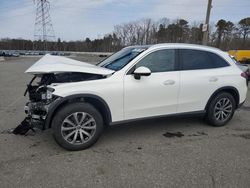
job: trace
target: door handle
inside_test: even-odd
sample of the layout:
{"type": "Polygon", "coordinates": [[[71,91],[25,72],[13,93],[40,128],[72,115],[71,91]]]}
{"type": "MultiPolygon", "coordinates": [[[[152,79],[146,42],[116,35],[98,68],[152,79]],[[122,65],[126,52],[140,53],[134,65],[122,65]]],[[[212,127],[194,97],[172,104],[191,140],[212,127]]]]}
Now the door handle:
{"type": "Polygon", "coordinates": [[[165,85],[171,85],[175,84],[175,81],[173,80],[167,80],[162,83],[165,85]]]}
{"type": "Polygon", "coordinates": [[[214,82],[218,81],[218,78],[216,77],[211,77],[209,80],[209,82],[214,82]]]}

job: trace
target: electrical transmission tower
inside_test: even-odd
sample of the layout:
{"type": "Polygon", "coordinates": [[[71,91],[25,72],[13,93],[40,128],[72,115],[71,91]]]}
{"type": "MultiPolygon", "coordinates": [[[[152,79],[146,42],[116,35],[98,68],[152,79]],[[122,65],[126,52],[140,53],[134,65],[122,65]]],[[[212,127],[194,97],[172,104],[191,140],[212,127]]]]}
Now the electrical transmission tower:
{"type": "Polygon", "coordinates": [[[34,2],[36,5],[36,17],[35,21],[34,40],[37,41],[42,41],[43,43],[43,50],[48,50],[48,41],[55,41],[55,36],[53,27],[50,15],[50,4],[48,0],[34,0],[34,2]]]}

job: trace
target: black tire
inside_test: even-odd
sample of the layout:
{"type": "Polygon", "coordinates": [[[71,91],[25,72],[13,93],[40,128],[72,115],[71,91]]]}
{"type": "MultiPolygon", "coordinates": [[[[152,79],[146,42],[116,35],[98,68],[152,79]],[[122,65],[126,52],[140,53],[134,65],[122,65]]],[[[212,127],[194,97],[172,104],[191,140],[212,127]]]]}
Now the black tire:
{"type": "Polygon", "coordinates": [[[226,125],[232,118],[234,114],[236,106],[236,102],[234,98],[230,93],[226,92],[222,92],[222,93],[217,94],[212,100],[208,106],[207,110],[206,119],[209,124],[213,126],[218,127],[226,125]],[[220,111],[223,111],[223,107],[221,107],[222,109],[218,109],[218,107],[221,101],[228,101],[229,103],[227,108],[224,108],[228,111],[227,112],[225,111],[224,110],[224,114],[217,114],[222,112],[220,111]],[[225,113],[225,112],[229,114],[228,115],[224,115],[225,113]],[[221,119],[217,116],[219,116],[222,117],[221,119]],[[230,103],[232,107],[231,109],[230,107],[230,103]],[[228,112],[229,110],[231,112],[228,112]],[[225,117],[224,119],[222,118],[224,117],[225,117]]]}
{"type": "Polygon", "coordinates": [[[62,107],[56,114],[53,119],[52,122],[53,135],[56,141],[59,145],[67,150],[75,151],[80,150],[86,149],[95,144],[101,135],[103,131],[103,120],[102,116],[98,110],[95,107],[88,103],[79,102],[77,103],[71,103],[67,105],[62,107]],[[79,124],[76,129],[72,124],[68,124],[64,122],[70,118],[72,118],[72,119],[71,123],[78,124],[74,121],[79,121],[74,119],[74,115],[75,113],[78,119],[80,114],[82,119],[90,118],[86,120],[86,121],[81,124],[85,123],[92,118],[93,119],[94,119],[90,124],[90,128],[88,131],[81,128],[79,124]],[[76,132],[78,133],[73,133],[73,135],[68,138],[64,138],[69,135],[66,131],[65,128],[65,123],[67,127],[68,128],[72,127],[73,130],[67,130],[72,132],[76,132]],[[91,137],[86,135],[81,132],[83,130],[91,135],[91,137]],[[75,134],[77,134],[75,142],[73,141],[75,137],[74,138],[75,134]],[[70,141],[75,143],[69,143],[71,142],[67,139],[72,139],[72,141],[70,141]],[[91,127],[96,127],[93,131],[91,127]],[[83,118],[84,114],[86,116],[83,118]],[[63,135],[66,134],[67,133],[67,136],[63,135]],[[89,131],[92,133],[88,132],[89,131]],[[86,139],[87,141],[84,140],[86,139]]]}

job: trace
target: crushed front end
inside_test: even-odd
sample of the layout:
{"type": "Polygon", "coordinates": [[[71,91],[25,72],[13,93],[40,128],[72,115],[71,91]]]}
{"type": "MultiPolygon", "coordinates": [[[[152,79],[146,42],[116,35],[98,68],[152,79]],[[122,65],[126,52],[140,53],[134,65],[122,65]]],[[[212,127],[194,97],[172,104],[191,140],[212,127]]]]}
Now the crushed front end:
{"type": "Polygon", "coordinates": [[[41,75],[35,76],[32,80],[28,85],[24,95],[28,94],[29,100],[26,104],[24,108],[25,113],[27,114],[27,118],[30,122],[31,127],[35,127],[44,130],[45,128],[44,124],[50,107],[56,100],[60,99],[60,97],[53,95],[53,93],[54,89],[48,86],[52,80],[50,78],[50,82],[48,83],[49,78],[47,77],[51,77],[51,75],[41,75]],[[32,84],[36,81],[38,81],[34,85],[32,84]]]}
{"type": "Polygon", "coordinates": [[[78,82],[83,81],[101,79],[105,76],[94,74],[84,73],[70,72],[66,73],[57,73],[39,74],[35,75],[28,85],[24,95],[28,95],[29,99],[24,108],[25,112],[27,116],[25,123],[29,122],[31,128],[38,128],[44,130],[48,127],[45,126],[46,119],[49,112],[52,107],[57,101],[62,98],[53,94],[54,90],[53,86],[60,85],[65,84],[63,83],[78,82]]]}
{"type": "Polygon", "coordinates": [[[108,78],[106,77],[110,75],[115,71],[101,67],[91,64],[67,58],[66,57],[54,56],[47,54],[40,59],[34,64],[24,72],[26,73],[34,75],[33,79],[30,81],[24,94],[25,96],[28,95],[29,99],[24,108],[27,117],[22,121],[20,125],[13,130],[13,133],[18,134],[22,134],[33,128],[39,128],[43,130],[51,126],[47,126],[46,120],[50,119],[51,112],[54,105],[54,103],[56,107],[57,101],[60,102],[61,97],[57,96],[53,94],[55,86],[64,84],[72,82],[78,82],[94,80],[108,78]]]}

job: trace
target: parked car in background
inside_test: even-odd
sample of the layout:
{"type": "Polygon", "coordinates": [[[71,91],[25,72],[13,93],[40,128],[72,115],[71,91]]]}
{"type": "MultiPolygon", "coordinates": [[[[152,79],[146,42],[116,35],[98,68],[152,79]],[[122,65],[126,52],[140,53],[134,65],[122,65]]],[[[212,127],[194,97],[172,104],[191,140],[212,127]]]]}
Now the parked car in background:
{"type": "Polygon", "coordinates": [[[36,75],[27,88],[30,100],[24,108],[32,125],[42,125],[43,129],[52,128],[54,137],[57,143],[64,148],[70,150],[78,150],[85,149],[91,146],[98,140],[106,126],[143,119],[186,114],[193,115],[203,115],[208,123],[216,127],[226,125],[232,118],[236,109],[240,107],[245,101],[247,92],[247,78],[245,74],[227,53],[218,49],[204,46],[184,44],[160,44],[145,46],[133,46],[127,47],[109,57],[97,65],[90,64],[62,57],[46,55],[28,69],[26,73],[36,75]],[[32,83],[37,80],[36,84],[32,83]]]}
{"type": "Polygon", "coordinates": [[[20,55],[20,53],[16,51],[14,51],[11,55],[14,57],[19,57],[20,55]]]}
{"type": "Polygon", "coordinates": [[[26,57],[27,55],[31,55],[31,51],[26,51],[25,53],[26,57]]]}
{"type": "Polygon", "coordinates": [[[0,56],[9,57],[19,57],[19,53],[17,51],[13,51],[5,50],[0,52],[0,56]]]}
{"type": "Polygon", "coordinates": [[[39,51],[39,55],[45,55],[47,53],[44,51],[39,51]]]}
{"type": "Polygon", "coordinates": [[[21,55],[25,55],[25,51],[23,50],[21,51],[19,51],[20,56],[21,55]]]}
{"type": "Polygon", "coordinates": [[[11,55],[12,54],[8,51],[2,51],[2,56],[6,57],[10,57],[11,55]]]}

